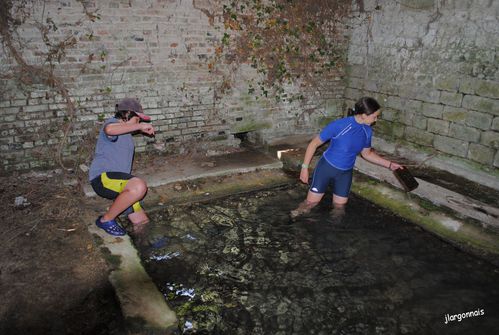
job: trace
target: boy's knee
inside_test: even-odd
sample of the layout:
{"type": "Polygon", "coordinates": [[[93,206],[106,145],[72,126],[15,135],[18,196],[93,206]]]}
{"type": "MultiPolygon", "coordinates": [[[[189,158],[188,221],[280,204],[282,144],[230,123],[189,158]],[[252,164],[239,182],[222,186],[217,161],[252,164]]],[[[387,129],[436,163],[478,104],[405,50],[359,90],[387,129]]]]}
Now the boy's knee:
{"type": "Polygon", "coordinates": [[[130,191],[138,195],[144,196],[147,191],[147,185],[145,181],[139,178],[134,178],[136,179],[132,182],[134,183],[129,186],[131,186],[129,190],[130,191]]]}

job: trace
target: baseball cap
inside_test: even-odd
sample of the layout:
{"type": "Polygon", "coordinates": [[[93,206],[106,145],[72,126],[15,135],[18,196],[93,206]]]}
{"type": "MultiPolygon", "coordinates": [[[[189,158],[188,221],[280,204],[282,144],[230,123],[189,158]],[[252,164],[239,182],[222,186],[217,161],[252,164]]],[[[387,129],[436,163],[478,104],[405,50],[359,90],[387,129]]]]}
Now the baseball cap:
{"type": "Polygon", "coordinates": [[[131,98],[124,98],[116,104],[116,111],[132,111],[142,120],[146,121],[150,121],[152,119],[151,118],[143,113],[143,110],[141,105],[138,101],[137,99],[131,98]]]}

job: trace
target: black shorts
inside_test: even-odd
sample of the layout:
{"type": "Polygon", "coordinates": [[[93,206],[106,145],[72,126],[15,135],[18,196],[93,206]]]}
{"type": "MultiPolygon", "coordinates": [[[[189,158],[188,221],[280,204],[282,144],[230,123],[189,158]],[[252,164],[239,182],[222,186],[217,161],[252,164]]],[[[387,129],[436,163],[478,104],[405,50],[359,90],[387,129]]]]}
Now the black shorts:
{"type": "MultiPolygon", "coordinates": [[[[96,194],[102,197],[113,200],[123,191],[127,184],[130,179],[134,178],[134,176],[130,174],[122,172],[104,172],[99,176],[91,180],[91,184],[96,194]]],[[[142,210],[141,202],[136,202],[129,208],[124,212],[128,214],[132,212],[138,212],[142,210]]]]}

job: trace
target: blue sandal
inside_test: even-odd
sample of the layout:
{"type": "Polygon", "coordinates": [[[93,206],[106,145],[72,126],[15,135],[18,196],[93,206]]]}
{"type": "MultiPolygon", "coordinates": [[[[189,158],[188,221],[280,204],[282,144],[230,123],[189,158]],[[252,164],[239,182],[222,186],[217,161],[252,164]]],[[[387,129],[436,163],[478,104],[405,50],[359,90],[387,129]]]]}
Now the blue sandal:
{"type": "Polygon", "coordinates": [[[96,221],[96,225],[100,228],[107,232],[109,234],[115,236],[122,236],[126,234],[126,232],[115,220],[111,220],[103,222],[101,222],[101,217],[100,215],[96,221]]]}

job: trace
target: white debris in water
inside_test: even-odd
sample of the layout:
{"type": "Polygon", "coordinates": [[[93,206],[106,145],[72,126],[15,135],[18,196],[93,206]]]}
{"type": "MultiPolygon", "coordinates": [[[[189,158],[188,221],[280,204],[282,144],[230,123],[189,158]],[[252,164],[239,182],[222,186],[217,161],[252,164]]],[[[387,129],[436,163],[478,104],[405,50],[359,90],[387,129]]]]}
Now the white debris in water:
{"type": "Polygon", "coordinates": [[[189,321],[185,321],[184,326],[183,332],[184,330],[184,332],[188,330],[192,330],[193,329],[193,325],[192,322],[189,321]]]}
{"type": "Polygon", "coordinates": [[[197,240],[197,238],[190,234],[186,234],[184,237],[185,238],[192,241],[195,240],[197,240]]]}
{"type": "Polygon", "coordinates": [[[168,260],[179,256],[182,254],[178,251],[176,251],[176,252],[164,254],[165,255],[153,255],[149,258],[152,260],[160,261],[164,260],[168,260]]]}
{"type": "Polygon", "coordinates": [[[185,296],[190,298],[190,299],[194,298],[196,294],[194,293],[194,289],[193,289],[183,288],[185,289],[176,290],[175,294],[178,296],[185,296]]]}

